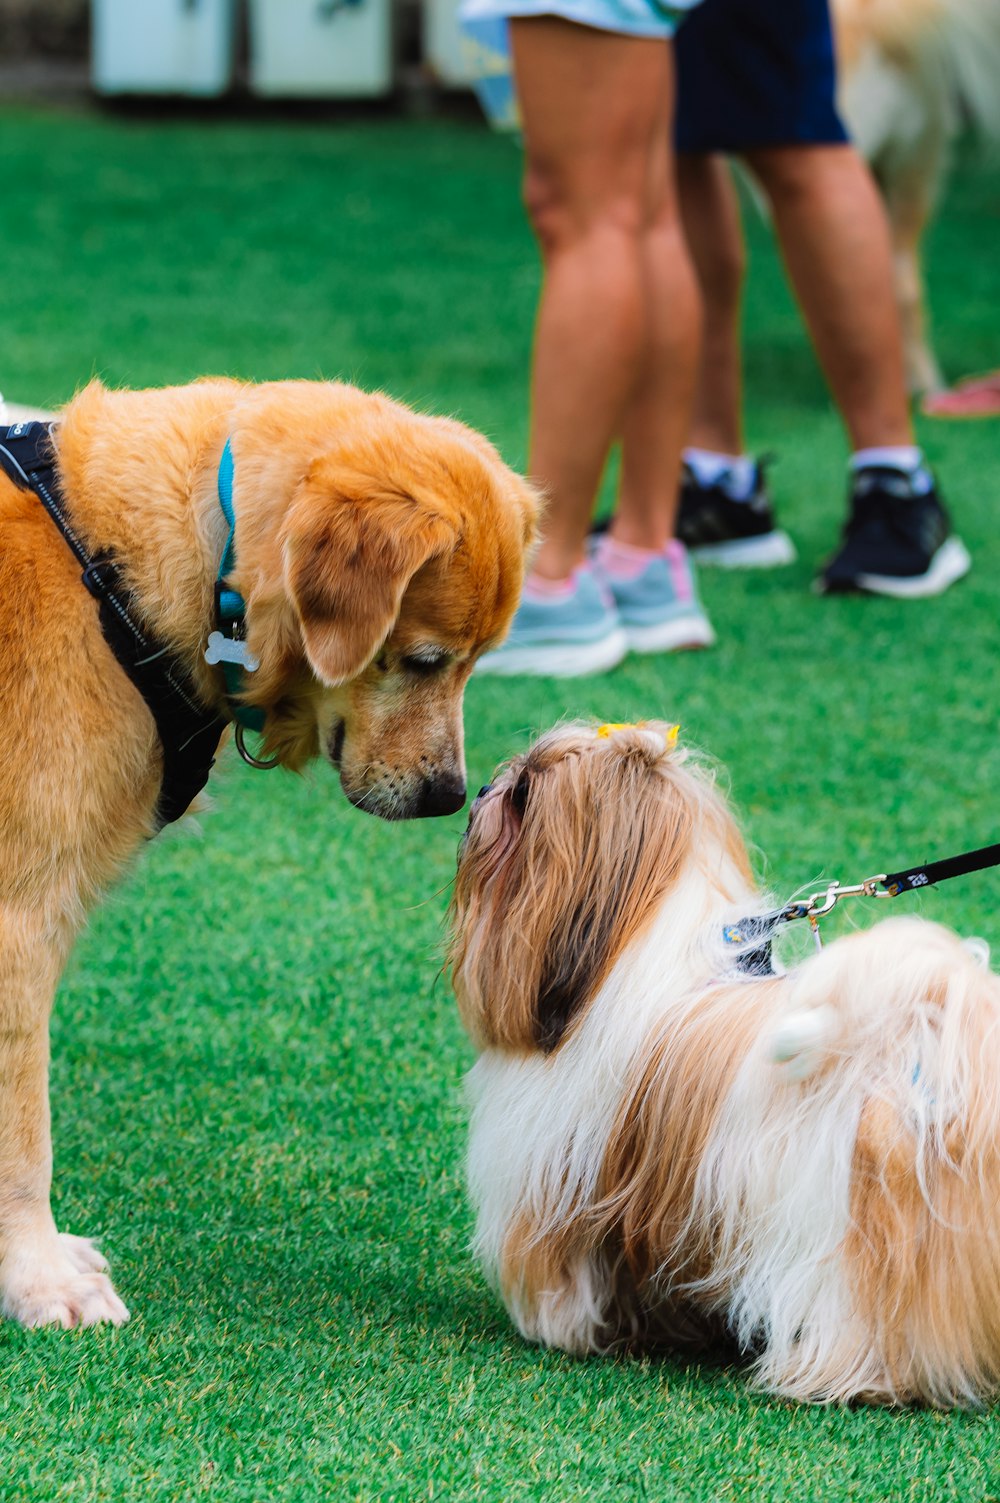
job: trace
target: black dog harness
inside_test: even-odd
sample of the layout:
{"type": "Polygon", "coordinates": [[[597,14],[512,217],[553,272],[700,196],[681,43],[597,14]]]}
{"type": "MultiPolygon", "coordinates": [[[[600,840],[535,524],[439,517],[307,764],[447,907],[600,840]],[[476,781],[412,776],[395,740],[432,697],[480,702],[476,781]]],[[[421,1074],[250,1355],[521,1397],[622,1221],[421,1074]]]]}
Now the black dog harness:
{"type": "Polygon", "coordinates": [[[207,781],[227,719],[200,703],[186,671],[170,648],[136,623],[132,596],[123,582],[121,570],[111,555],[92,560],[71,526],[63,508],[49,423],[31,422],[0,428],[0,465],[16,486],[35,493],[81,566],[83,583],[98,602],[102,633],[122,669],[141,694],[154,719],[162,746],[163,777],[156,813],[158,829],[180,818],[207,781]]]}

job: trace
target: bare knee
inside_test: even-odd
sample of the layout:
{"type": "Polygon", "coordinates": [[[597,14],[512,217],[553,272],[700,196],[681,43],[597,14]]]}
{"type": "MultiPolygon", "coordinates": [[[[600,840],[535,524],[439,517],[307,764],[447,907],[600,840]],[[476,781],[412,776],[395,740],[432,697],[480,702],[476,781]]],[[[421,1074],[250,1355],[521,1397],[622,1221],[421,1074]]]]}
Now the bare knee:
{"type": "Polygon", "coordinates": [[[523,198],[527,216],[544,256],[559,251],[597,231],[608,231],[638,244],[645,227],[645,207],[639,194],[610,188],[605,192],[596,192],[576,183],[568,176],[549,164],[537,160],[528,162],[523,185],[523,198]]]}

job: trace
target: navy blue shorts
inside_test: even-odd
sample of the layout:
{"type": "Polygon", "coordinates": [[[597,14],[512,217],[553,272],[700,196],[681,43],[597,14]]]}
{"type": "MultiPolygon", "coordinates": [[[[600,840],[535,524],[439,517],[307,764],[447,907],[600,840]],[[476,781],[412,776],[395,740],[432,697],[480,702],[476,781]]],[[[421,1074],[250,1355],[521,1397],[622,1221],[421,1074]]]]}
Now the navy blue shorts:
{"type": "Polygon", "coordinates": [[[844,143],[848,139],[835,104],[836,71],[828,0],[704,0],[685,19],[675,38],[677,77],[676,147],[679,152],[720,152],[735,154],[756,147],[844,143]]]}

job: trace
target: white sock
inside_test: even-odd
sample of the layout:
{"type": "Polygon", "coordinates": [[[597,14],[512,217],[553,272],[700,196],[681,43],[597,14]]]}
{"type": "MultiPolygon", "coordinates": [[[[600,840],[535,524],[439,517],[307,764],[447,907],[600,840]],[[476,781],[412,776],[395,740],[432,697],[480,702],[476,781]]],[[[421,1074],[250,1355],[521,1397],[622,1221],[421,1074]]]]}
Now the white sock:
{"type": "Polygon", "coordinates": [[[856,451],[851,455],[849,462],[850,468],[855,470],[868,467],[881,467],[892,468],[911,474],[921,467],[924,462],[922,450],[917,445],[900,445],[867,448],[856,451]]]}
{"type": "Polygon", "coordinates": [[[706,487],[720,485],[730,499],[737,501],[747,500],[753,492],[757,466],[751,455],[734,455],[691,447],[683,451],[683,459],[693,473],[698,484],[706,487]]]}
{"type": "Polygon", "coordinates": [[[868,448],[856,451],[850,456],[849,467],[853,472],[870,467],[892,468],[906,475],[911,481],[914,494],[927,494],[933,487],[933,477],[925,461],[921,447],[914,445],[900,445],[868,448]]]}

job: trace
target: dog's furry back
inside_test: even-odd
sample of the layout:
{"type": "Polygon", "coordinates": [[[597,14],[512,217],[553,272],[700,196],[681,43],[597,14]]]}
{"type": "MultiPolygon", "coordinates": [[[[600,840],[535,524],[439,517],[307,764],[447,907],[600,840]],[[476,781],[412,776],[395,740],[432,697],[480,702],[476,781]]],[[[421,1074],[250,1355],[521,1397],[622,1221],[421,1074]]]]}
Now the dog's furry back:
{"type": "Polygon", "coordinates": [[[982,134],[1000,141],[1000,0],[832,0],[842,78],[842,105],[857,146],[877,170],[888,156],[894,164],[919,159],[931,145],[938,171],[944,144],[966,120],[982,134]]]}
{"type": "Polygon", "coordinates": [[[778,1033],[818,1013],[804,1060],[774,1065],[776,1030],[761,1029],[726,1097],[699,1168],[692,1219],[715,1228],[711,1274],[691,1295],[718,1298],[742,1347],[761,1352],[755,1368],[765,1386],[795,1397],[920,1399],[944,1406],[974,1402],[993,1389],[1000,1373],[1000,1224],[996,1201],[1000,1175],[1000,985],[949,931],[913,917],[888,919],[874,930],[836,941],[784,983],[790,989],[778,1033]]]}
{"type": "Polygon", "coordinates": [[[832,0],[838,57],[840,107],[852,137],[873,170],[885,202],[891,238],[896,296],[901,318],[907,384],[911,392],[934,392],[946,386],[928,331],[920,245],[947,169],[949,144],[965,119],[985,138],[1000,139],[1000,0],[832,0]]]}

